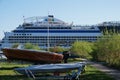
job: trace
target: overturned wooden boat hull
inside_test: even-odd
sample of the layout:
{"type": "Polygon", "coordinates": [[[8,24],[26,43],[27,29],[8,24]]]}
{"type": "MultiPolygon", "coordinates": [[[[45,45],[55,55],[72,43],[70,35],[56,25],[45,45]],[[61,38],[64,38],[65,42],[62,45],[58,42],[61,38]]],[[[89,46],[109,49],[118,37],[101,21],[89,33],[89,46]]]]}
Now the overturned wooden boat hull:
{"type": "Polygon", "coordinates": [[[53,63],[58,63],[62,61],[63,57],[63,55],[51,52],[43,51],[33,50],[23,49],[19,49],[7,48],[3,48],[2,50],[4,54],[7,58],[7,59],[14,60],[14,59],[21,60],[30,61],[34,62],[38,62],[53,63]]]}

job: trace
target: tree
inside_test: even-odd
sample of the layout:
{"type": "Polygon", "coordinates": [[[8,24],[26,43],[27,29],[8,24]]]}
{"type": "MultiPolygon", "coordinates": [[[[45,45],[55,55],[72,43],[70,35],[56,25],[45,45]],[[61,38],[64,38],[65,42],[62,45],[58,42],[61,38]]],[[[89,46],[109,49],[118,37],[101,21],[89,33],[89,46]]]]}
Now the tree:
{"type": "Polygon", "coordinates": [[[71,49],[70,49],[72,53],[73,53],[81,57],[86,58],[91,58],[90,54],[93,50],[92,49],[93,46],[92,43],[83,41],[77,41],[73,43],[71,49]]]}
{"type": "Polygon", "coordinates": [[[24,43],[24,48],[27,49],[33,49],[33,45],[30,43],[26,43],[25,45],[24,43]]]}
{"type": "Polygon", "coordinates": [[[56,47],[50,48],[51,53],[52,52],[57,52],[55,53],[62,52],[65,50],[65,49],[59,46],[54,46],[56,47]]]}
{"type": "Polygon", "coordinates": [[[111,35],[105,35],[99,40],[95,43],[95,47],[97,48],[95,48],[97,59],[97,60],[102,61],[104,61],[110,65],[117,67],[120,67],[120,35],[118,34],[115,34],[111,35]]]}
{"type": "Polygon", "coordinates": [[[12,45],[12,48],[17,48],[19,45],[19,43],[16,43],[12,45]]]}
{"type": "Polygon", "coordinates": [[[29,49],[40,50],[39,46],[31,44],[32,43],[26,43],[24,46],[25,49],[29,49]]]}

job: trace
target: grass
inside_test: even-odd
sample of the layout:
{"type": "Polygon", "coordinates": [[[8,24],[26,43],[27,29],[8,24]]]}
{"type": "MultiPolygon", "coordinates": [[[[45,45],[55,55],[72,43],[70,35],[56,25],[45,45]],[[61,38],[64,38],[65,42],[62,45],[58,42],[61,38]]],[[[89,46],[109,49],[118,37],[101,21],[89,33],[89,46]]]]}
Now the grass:
{"type": "Polygon", "coordinates": [[[93,67],[89,65],[87,65],[85,69],[85,73],[84,73],[80,76],[80,80],[116,80],[110,76],[109,76],[106,74],[93,67]]]}
{"type": "MultiPolygon", "coordinates": [[[[23,67],[25,67],[30,65],[32,64],[24,64],[26,63],[22,64],[21,64],[17,62],[11,62],[11,63],[4,61],[0,61],[0,80],[32,80],[26,77],[28,76],[24,76],[19,74],[19,75],[14,72],[14,68],[23,67]]],[[[107,75],[102,72],[101,72],[95,68],[89,65],[88,64],[85,68],[85,73],[84,73],[80,76],[80,80],[116,80],[111,77],[107,75]]],[[[79,59],[72,59],[74,60],[70,59],[69,62],[75,62],[82,61],[79,59]]]]}
{"type": "Polygon", "coordinates": [[[14,68],[25,67],[31,65],[29,64],[19,64],[15,62],[8,62],[4,60],[0,61],[0,80],[31,80],[26,77],[22,75],[17,75],[15,71],[14,72],[14,68]]]}

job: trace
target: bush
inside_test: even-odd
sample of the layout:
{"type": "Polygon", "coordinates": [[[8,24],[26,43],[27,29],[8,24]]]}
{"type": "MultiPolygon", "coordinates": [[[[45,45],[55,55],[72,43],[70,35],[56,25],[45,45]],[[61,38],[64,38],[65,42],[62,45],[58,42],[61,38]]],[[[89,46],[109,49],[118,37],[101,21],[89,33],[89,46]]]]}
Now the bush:
{"type": "Polygon", "coordinates": [[[40,50],[40,47],[38,45],[34,45],[30,43],[26,43],[25,45],[24,43],[24,48],[27,49],[29,49],[40,50]]]}
{"type": "Polygon", "coordinates": [[[12,48],[17,48],[19,45],[19,43],[16,43],[12,45],[12,48]]]}
{"type": "Polygon", "coordinates": [[[91,53],[93,51],[92,46],[93,48],[93,44],[89,42],[81,41],[77,41],[73,43],[71,48],[70,51],[76,55],[81,57],[84,58],[91,58],[90,52],[91,53]]]}
{"type": "Polygon", "coordinates": [[[65,51],[65,49],[59,46],[55,46],[57,47],[50,48],[51,53],[52,52],[56,52],[56,53],[65,51]]]}
{"type": "Polygon", "coordinates": [[[95,43],[95,49],[94,49],[96,53],[97,60],[101,61],[105,61],[107,63],[112,66],[119,67],[120,67],[120,35],[116,34],[112,35],[105,35],[99,40],[95,43]]]}

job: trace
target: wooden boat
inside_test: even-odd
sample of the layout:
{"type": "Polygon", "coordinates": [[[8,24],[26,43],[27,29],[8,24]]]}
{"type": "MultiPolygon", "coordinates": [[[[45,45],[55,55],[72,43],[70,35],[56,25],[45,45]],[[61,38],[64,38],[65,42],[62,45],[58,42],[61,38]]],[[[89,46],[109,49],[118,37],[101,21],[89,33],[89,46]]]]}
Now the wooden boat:
{"type": "Polygon", "coordinates": [[[60,63],[62,61],[63,57],[63,55],[62,54],[58,54],[53,52],[43,51],[36,50],[22,49],[7,48],[3,48],[2,50],[4,54],[7,58],[7,59],[14,60],[15,59],[16,60],[20,60],[31,61],[37,63],[60,63]]]}

